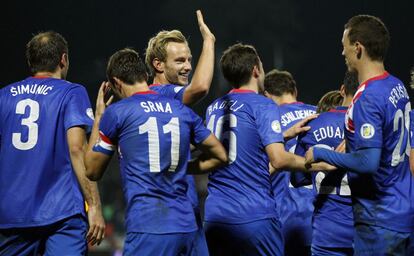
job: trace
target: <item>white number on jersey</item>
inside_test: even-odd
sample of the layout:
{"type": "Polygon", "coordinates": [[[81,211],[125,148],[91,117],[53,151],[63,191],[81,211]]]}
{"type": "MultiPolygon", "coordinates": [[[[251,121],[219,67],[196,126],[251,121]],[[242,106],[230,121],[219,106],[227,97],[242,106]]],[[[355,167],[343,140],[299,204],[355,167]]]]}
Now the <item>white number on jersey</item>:
{"type": "MultiPolygon", "coordinates": [[[[149,160],[150,172],[161,172],[160,163],[160,142],[157,121],[156,117],[150,117],[146,122],[139,127],[139,134],[148,133],[148,146],[149,160]]],[[[175,171],[178,165],[179,160],[180,138],[180,133],[179,120],[177,117],[173,117],[170,122],[163,126],[163,134],[171,133],[171,162],[168,171],[173,172],[175,171]]]]}
{"type": "Polygon", "coordinates": [[[29,150],[33,148],[37,144],[38,138],[38,126],[36,122],[39,117],[39,102],[29,99],[25,99],[18,102],[16,106],[16,113],[21,115],[25,114],[26,107],[29,107],[29,117],[21,119],[21,125],[26,126],[28,130],[28,135],[27,141],[23,142],[21,133],[12,133],[12,143],[15,148],[21,150],[29,150]]]}
{"type": "MultiPolygon", "coordinates": [[[[322,186],[322,183],[326,175],[324,172],[318,172],[315,178],[315,186],[318,194],[337,194],[336,189],[336,187],[332,186],[322,186]]],[[[348,183],[347,175],[345,174],[341,181],[341,183],[338,194],[342,196],[349,196],[351,195],[351,191],[349,186],[348,183]]],[[[318,144],[314,147],[319,147],[331,150],[335,150],[334,149],[327,145],[323,144],[318,144]]]]}
{"type": "Polygon", "coordinates": [[[229,164],[233,163],[236,160],[237,156],[237,139],[236,135],[232,130],[228,130],[223,132],[223,126],[226,121],[229,122],[229,128],[233,128],[237,127],[237,119],[236,115],[230,113],[222,116],[218,119],[216,125],[214,126],[216,115],[212,115],[209,120],[207,127],[210,131],[214,133],[217,138],[222,142],[227,139],[229,142],[228,155],[229,153],[229,164]]]}
{"type": "Polygon", "coordinates": [[[397,129],[401,129],[400,134],[400,136],[397,144],[394,150],[393,149],[392,157],[391,166],[395,167],[396,166],[401,162],[403,162],[405,158],[405,155],[409,156],[410,152],[409,127],[410,123],[410,115],[409,115],[411,108],[410,102],[408,102],[405,107],[405,111],[404,112],[400,109],[399,108],[394,117],[393,128],[394,133],[395,132],[399,130],[397,129]],[[406,147],[405,151],[400,155],[401,148],[403,143],[404,136],[407,131],[407,135],[406,147]]]}

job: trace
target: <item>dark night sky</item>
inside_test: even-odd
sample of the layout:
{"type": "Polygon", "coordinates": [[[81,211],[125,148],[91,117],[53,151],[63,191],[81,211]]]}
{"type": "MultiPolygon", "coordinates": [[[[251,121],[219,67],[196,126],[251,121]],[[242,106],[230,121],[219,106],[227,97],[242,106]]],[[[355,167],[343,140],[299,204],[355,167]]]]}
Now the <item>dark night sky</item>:
{"type": "MultiPolygon", "coordinates": [[[[290,0],[221,1],[215,0],[192,1],[188,0],[172,1],[103,1],[19,1],[3,3],[1,21],[1,39],[2,61],[0,85],[4,86],[29,75],[24,54],[26,43],[34,33],[51,29],[61,33],[68,40],[70,47],[70,70],[67,79],[87,86],[93,106],[98,85],[105,77],[106,60],[114,51],[127,46],[131,46],[143,53],[149,38],[162,29],[179,29],[188,37],[194,58],[193,66],[195,67],[201,49],[201,38],[196,21],[195,10],[201,7],[206,22],[216,37],[216,60],[220,58],[221,52],[230,45],[238,41],[255,45],[260,54],[266,71],[276,67],[290,71],[296,79],[299,92],[299,100],[315,104],[324,92],[339,88],[345,70],[341,42],[343,26],[351,16],[358,14],[368,14],[379,16],[389,28],[392,40],[386,63],[387,70],[398,77],[405,83],[409,83],[409,69],[413,66],[414,52],[411,47],[414,34],[414,21],[411,16],[414,5],[413,1],[389,1],[385,0],[367,1],[290,0]]],[[[205,105],[228,89],[217,67],[210,95],[194,108],[201,114],[204,110],[205,105]]]]}

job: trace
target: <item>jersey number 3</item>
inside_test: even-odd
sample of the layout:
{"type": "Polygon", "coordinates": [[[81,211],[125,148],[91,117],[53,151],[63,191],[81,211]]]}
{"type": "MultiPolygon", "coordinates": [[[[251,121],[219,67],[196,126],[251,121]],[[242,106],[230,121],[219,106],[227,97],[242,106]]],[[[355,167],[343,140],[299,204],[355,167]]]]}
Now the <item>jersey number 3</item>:
{"type": "Polygon", "coordinates": [[[38,138],[38,126],[36,122],[39,117],[39,102],[29,99],[25,99],[18,102],[16,106],[16,114],[24,115],[28,106],[29,110],[29,117],[21,119],[21,125],[26,126],[28,130],[27,137],[27,141],[22,141],[22,133],[12,133],[12,143],[15,148],[21,150],[29,150],[33,148],[37,144],[38,138]]]}

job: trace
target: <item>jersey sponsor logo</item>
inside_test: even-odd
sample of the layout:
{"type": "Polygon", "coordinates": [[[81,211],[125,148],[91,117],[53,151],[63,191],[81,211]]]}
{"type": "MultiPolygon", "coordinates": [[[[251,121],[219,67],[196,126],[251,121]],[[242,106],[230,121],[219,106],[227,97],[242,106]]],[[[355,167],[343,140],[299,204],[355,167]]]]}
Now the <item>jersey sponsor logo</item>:
{"type": "Polygon", "coordinates": [[[271,126],[272,130],[276,133],[281,133],[282,129],[281,131],[281,126],[279,121],[278,120],[274,120],[271,124],[271,126]]]}
{"type": "Polygon", "coordinates": [[[87,116],[93,120],[94,120],[94,114],[92,108],[87,108],[86,111],[87,116]]]}
{"type": "Polygon", "coordinates": [[[374,129],[373,125],[369,124],[370,123],[366,123],[361,126],[361,132],[360,130],[361,136],[365,139],[369,139],[373,137],[375,133],[375,129],[374,129]]]}

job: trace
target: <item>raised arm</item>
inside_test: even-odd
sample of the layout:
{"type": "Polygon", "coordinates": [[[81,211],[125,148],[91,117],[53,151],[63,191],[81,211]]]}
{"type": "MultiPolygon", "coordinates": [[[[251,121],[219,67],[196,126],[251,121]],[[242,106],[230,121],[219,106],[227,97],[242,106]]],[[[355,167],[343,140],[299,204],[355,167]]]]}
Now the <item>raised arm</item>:
{"type": "Polygon", "coordinates": [[[203,45],[201,54],[195,70],[190,84],[186,88],[183,95],[183,103],[187,105],[193,104],[200,100],[206,95],[207,95],[212,81],[214,69],[215,40],[215,36],[211,32],[207,25],[204,22],[202,14],[200,10],[196,10],[197,18],[200,31],[203,38],[203,45]]]}
{"type": "Polygon", "coordinates": [[[95,118],[85,157],[86,172],[86,176],[91,180],[99,180],[102,176],[107,167],[112,156],[113,151],[105,151],[105,148],[109,147],[112,148],[113,146],[112,142],[107,138],[103,135],[99,135],[99,129],[100,123],[106,107],[108,105],[112,102],[113,96],[105,103],[104,100],[105,91],[109,88],[109,83],[103,82],[99,90],[96,105],[96,109],[95,118]],[[98,149],[102,147],[102,150],[94,150],[95,144],[98,149]]]}

